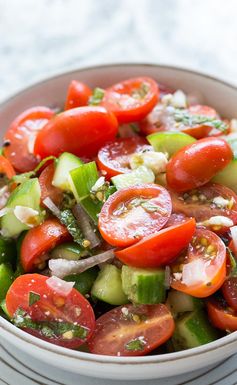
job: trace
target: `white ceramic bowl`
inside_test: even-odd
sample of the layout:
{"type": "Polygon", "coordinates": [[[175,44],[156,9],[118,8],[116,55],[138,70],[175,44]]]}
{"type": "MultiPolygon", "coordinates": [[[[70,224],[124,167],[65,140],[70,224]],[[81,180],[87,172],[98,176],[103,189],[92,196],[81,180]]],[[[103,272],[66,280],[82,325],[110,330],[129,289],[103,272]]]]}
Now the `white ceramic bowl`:
{"type": "MultiPolygon", "coordinates": [[[[75,384],[75,379],[77,374],[103,378],[120,379],[148,379],[172,376],[202,368],[219,362],[237,352],[237,332],[233,333],[214,342],[200,347],[180,352],[142,357],[116,357],[102,356],[70,350],[47,343],[24,332],[0,317],[0,342],[5,350],[30,369],[62,384],[75,384]]],[[[63,106],[67,88],[70,80],[75,79],[81,80],[93,87],[97,86],[106,87],[116,82],[127,78],[146,75],[151,77],[174,88],[181,88],[189,93],[199,93],[203,95],[203,102],[215,107],[224,117],[237,117],[236,107],[237,103],[237,88],[217,79],[191,71],[172,67],[143,64],[123,64],[119,65],[108,65],[82,69],[60,75],[41,82],[19,93],[5,102],[0,107],[0,117],[2,134],[17,114],[29,107],[37,105],[56,106],[63,106]]]]}

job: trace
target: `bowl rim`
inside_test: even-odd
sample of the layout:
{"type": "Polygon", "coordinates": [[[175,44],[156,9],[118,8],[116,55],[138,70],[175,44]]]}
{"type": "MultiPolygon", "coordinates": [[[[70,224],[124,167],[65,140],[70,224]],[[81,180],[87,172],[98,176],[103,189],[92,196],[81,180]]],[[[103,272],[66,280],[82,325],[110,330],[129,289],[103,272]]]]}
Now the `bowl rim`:
{"type": "MultiPolygon", "coordinates": [[[[65,358],[71,358],[78,359],[82,361],[99,363],[123,365],[126,364],[137,365],[142,364],[167,363],[201,355],[215,350],[237,342],[237,331],[212,342],[198,347],[177,352],[147,356],[132,357],[128,356],[124,357],[103,355],[98,355],[65,348],[40,339],[27,333],[13,325],[7,320],[0,315],[0,335],[1,333],[1,328],[5,331],[23,342],[25,342],[48,352],[53,353],[65,358]]],[[[221,84],[237,92],[237,84],[236,86],[224,80],[200,71],[192,70],[181,66],[177,66],[162,64],[137,62],[121,63],[101,64],[97,65],[85,66],[74,68],[68,71],[59,71],[56,75],[45,77],[33,83],[27,87],[23,88],[9,96],[0,103],[0,108],[4,108],[9,103],[18,98],[25,93],[38,86],[46,84],[50,81],[56,80],[68,75],[71,75],[86,71],[120,67],[150,67],[173,70],[182,72],[208,79],[221,84]]]]}

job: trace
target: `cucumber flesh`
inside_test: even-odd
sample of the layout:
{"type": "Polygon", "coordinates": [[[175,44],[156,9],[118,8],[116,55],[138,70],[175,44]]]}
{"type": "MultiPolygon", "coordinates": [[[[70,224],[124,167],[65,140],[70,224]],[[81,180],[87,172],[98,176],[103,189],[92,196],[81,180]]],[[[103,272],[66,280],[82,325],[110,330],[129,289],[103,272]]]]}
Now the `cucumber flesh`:
{"type": "Polygon", "coordinates": [[[117,175],[111,178],[111,179],[117,190],[139,184],[153,183],[155,181],[155,177],[153,172],[145,166],[141,166],[136,169],[135,170],[128,173],[124,174],[117,175]]]}
{"type": "Polygon", "coordinates": [[[197,347],[202,345],[213,341],[219,338],[218,331],[211,326],[206,315],[203,310],[199,310],[194,312],[188,313],[176,321],[175,331],[172,337],[172,343],[175,350],[176,351],[197,347]]]}
{"type": "Polygon", "coordinates": [[[191,312],[202,308],[204,305],[202,300],[198,298],[196,298],[182,292],[174,290],[171,290],[168,295],[168,300],[167,300],[171,310],[172,314],[174,315],[187,312],[191,312]]]}
{"type": "Polygon", "coordinates": [[[102,267],[102,268],[97,277],[92,287],[91,295],[100,300],[113,305],[120,305],[128,303],[128,299],[124,292],[122,288],[121,271],[116,266],[107,264],[102,267]]]}
{"type": "Polygon", "coordinates": [[[75,282],[74,286],[73,287],[79,291],[82,295],[88,294],[90,291],[93,284],[97,277],[99,272],[99,267],[95,266],[79,274],[72,274],[65,277],[64,276],[64,280],[71,282],[75,282]]]}
{"type": "Polygon", "coordinates": [[[13,276],[14,274],[12,269],[10,265],[4,263],[0,265],[0,302],[4,300],[8,290],[11,285],[13,281],[13,276]]]}
{"type": "Polygon", "coordinates": [[[51,258],[56,259],[79,260],[82,257],[88,254],[88,252],[83,248],[79,246],[79,245],[72,242],[67,242],[69,243],[64,243],[55,247],[52,251],[51,254],[51,258]]]}
{"type": "Polygon", "coordinates": [[[70,185],[68,181],[70,171],[79,167],[84,163],[76,156],[70,153],[66,152],[64,152],[64,153],[60,155],[57,161],[55,171],[52,182],[53,185],[65,191],[70,191],[70,185]]]}
{"type": "Polygon", "coordinates": [[[155,151],[159,152],[168,153],[169,157],[173,155],[179,150],[184,147],[195,142],[197,140],[196,139],[189,135],[181,132],[176,132],[168,131],[166,132],[159,132],[148,135],[147,138],[148,142],[152,145],[155,151]]]}
{"type": "MultiPolygon", "coordinates": [[[[42,212],[40,208],[40,204],[41,192],[39,183],[37,178],[33,178],[28,180],[23,183],[13,191],[8,200],[6,207],[10,209],[13,209],[17,206],[23,206],[34,209],[40,213],[35,220],[35,224],[40,223],[42,219],[42,212]]],[[[29,226],[25,224],[18,220],[14,214],[13,210],[9,212],[2,217],[1,224],[2,232],[6,238],[18,236],[21,232],[30,228],[29,226]]]]}
{"type": "Polygon", "coordinates": [[[160,303],[165,301],[166,290],[165,289],[165,270],[160,268],[161,269],[146,269],[136,268],[124,265],[122,268],[122,285],[124,292],[128,297],[130,301],[136,304],[155,304],[160,303]]]}
{"type": "Polygon", "coordinates": [[[6,305],[6,300],[4,299],[0,304],[0,306],[3,312],[5,317],[10,320],[11,318],[10,314],[8,312],[6,305]]]}
{"type": "Polygon", "coordinates": [[[215,175],[215,176],[212,180],[212,182],[221,184],[231,189],[236,193],[237,193],[237,178],[235,177],[237,174],[237,159],[234,159],[221,171],[215,175]]]}

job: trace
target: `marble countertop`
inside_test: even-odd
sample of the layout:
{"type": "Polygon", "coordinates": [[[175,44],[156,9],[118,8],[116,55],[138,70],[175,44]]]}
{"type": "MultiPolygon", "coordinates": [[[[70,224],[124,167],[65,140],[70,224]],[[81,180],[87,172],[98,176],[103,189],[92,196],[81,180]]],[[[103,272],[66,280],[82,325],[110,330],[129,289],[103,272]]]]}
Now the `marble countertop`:
{"type": "Polygon", "coordinates": [[[237,4],[236,0],[165,0],[40,0],[0,0],[0,101],[18,90],[34,82],[58,72],[81,66],[110,62],[152,62],[177,65],[199,70],[212,74],[232,82],[237,82],[237,69],[236,65],[237,55],[237,26],[236,22],[237,4]]]}

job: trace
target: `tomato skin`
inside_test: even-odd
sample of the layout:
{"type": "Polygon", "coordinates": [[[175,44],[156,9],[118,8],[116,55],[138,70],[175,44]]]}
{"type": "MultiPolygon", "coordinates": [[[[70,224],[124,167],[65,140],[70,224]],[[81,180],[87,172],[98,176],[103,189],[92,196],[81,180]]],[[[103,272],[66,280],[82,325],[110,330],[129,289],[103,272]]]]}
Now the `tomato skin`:
{"type": "Polygon", "coordinates": [[[232,332],[237,331],[237,313],[232,310],[232,309],[223,307],[220,302],[214,299],[212,299],[207,302],[207,305],[208,317],[213,326],[214,326],[219,329],[232,332]]]}
{"type": "Polygon", "coordinates": [[[71,109],[73,108],[80,107],[88,105],[89,98],[90,98],[92,94],[92,90],[84,83],[76,80],[72,80],[68,88],[67,97],[65,105],[65,110],[71,109]]]}
{"type": "Polygon", "coordinates": [[[228,278],[227,278],[222,287],[222,292],[223,296],[228,304],[233,310],[237,312],[237,276],[232,276],[228,278]]]}
{"type": "Polygon", "coordinates": [[[20,260],[22,265],[25,272],[30,272],[33,270],[44,261],[45,253],[57,245],[62,242],[70,239],[70,236],[67,230],[64,226],[60,224],[58,220],[52,218],[50,219],[46,219],[43,223],[36,227],[29,230],[23,240],[21,247],[20,256],[20,260]]]}
{"type": "Polygon", "coordinates": [[[151,111],[158,101],[159,97],[159,89],[157,83],[153,79],[146,77],[139,77],[126,80],[116,84],[111,87],[106,89],[101,105],[105,107],[109,110],[113,112],[117,118],[119,123],[126,123],[140,121],[151,111]],[[146,84],[148,88],[148,92],[144,96],[138,97],[133,97],[133,92],[140,89],[143,84],[146,84]]]}
{"type": "Polygon", "coordinates": [[[154,234],[144,238],[134,245],[122,250],[115,252],[116,257],[124,263],[132,266],[144,268],[152,268],[167,265],[173,262],[184,248],[187,247],[195,231],[195,219],[188,219],[188,220],[170,227],[167,227],[154,234]]]}
{"type": "Polygon", "coordinates": [[[112,194],[104,204],[100,213],[98,225],[102,237],[111,245],[121,247],[125,247],[133,244],[137,242],[142,238],[151,234],[159,230],[165,225],[169,218],[171,213],[171,200],[168,191],[163,187],[153,184],[144,184],[122,189],[112,194]],[[146,209],[140,204],[130,207],[130,202],[136,199],[141,199],[141,198],[149,201],[153,205],[157,206],[159,210],[152,212],[146,211],[146,209]],[[120,213],[120,206],[125,207],[125,212],[120,213]]]}
{"type": "MultiPolygon", "coordinates": [[[[172,270],[172,276],[171,287],[174,289],[199,298],[204,298],[211,295],[221,288],[226,278],[226,247],[220,238],[214,233],[208,230],[198,229],[192,238],[198,240],[197,245],[201,246],[197,248],[190,243],[187,253],[174,262],[171,268],[172,270]],[[199,281],[189,285],[183,284],[183,272],[184,266],[186,266],[194,260],[200,260],[203,264],[203,270],[205,273],[205,277],[200,276],[199,281]],[[199,241],[202,237],[206,239],[210,245],[215,247],[215,253],[214,257],[208,254],[204,247],[199,241]],[[177,266],[180,266],[182,275],[182,279],[177,280],[175,274],[177,266]],[[208,282],[206,282],[206,275],[208,278],[208,282]]],[[[189,275],[193,275],[194,271],[191,269],[189,275]]]]}
{"type": "Polygon", "coordinates": [[[232,150],[225,140],[213,137],[211,138],[205,138],[198,141],[179,150],[169,161],[167,167],[167,183],[170,188],[178,192],[187,191],[205,184],[217,173],[221,170],[232,160],[233,156],[232,150]]]}
{"type": "Polygon", "coordinates": [[[46,281],[49,277],[38,274],[27,274],[18,276],[9,289],[6,298],[6,307],[12,318],[19,307],[20,308],[25,311],[31,318],[34,322],[45,322],[56,321],[60,319],[63,321],[72,323],[77,322],[78,324],[87,328],[89,332],[85,339],[81,339],[77,337],[73,337],[72,339],[67,339],[62,336],[45,337],[40,331],[28,328],[22,329],[27,332],[46,341],[50,342],[57,345],[73,349],[77,348],[82,344],[86,342],[91,336],[95,326],[95,319],[93,309],[89,303],[74,287],[69,294],[64,294],[60,293],[48,286],[46,281]],[[29,294],[31,291],[40,295],[40,299],[35,303],[29,307],[29,294]],[[80,314],[74,310],[77,308],[81,310],[80,314]]]}
{"type": "Polygon", "coordinates": [[[63,191],[58,188],[52,185],[52,182],[54,174],[55,168],[54,163],[50,163],[46,168],[44,168],[39,177],[39,182],[41,190],[41,204],[44,205],[43,201],[48,197],[53,201],[56,206],[59,206],[62,201],[63,197],[63,191]]]}
{"type": "Polygon", "coordinates": [[[12,165],[11,164],[8,159],[1,155],[0,156],[0,173],[6,175],[8,179],[10,179],[16,174],[14,169],[12,165]]]}
{"type": "Polygon", "coordinates": [[[144,138],[138,137],[131,137],[129,138],[117,139],[116,141],[108,144],[103,147],[99,150],[97,160],[97,164],[102,173],[106,172],[106,178],[109,179],[114,176],[125,173],[131,171],[129,163],[129,159],[131,155],[137,152],[140,152],[145,149],[151,148],[151,147],[144,138]]]}
{"type": "Polygon", "coordinates": [[[175,325],[172,315],[166,306],[162,304],[154,305],[142,305],[136,306],[129,304],[115,308],[98,318],[96,322],[96,327],[91,339],[88,342],[89,349],[91,353],[113,356],[140,356],[148,353],[168,340],[173,334],[175,325]],[[143,337],[144,345],[141,349],[135,350],[126,349],[126,344],[139,337],[143,337]],[[139,317],[146,316],[146,321],[137,322],[133,320],[132,315],[136,315],[139,317]],[[128,311],[128,316],[123,314],[124,309],[128,311]]]}
{"type": "Polygon", "coordinates": [[[39,133],[35,142],[34,152],[42,158],[44,158],[50,155],[58,156],[64,152],[70,152],[75,155],[88,157],[96,155],[98,150],[107,142],[114,140],[118,129],[118,124],[114,115],[103,107],[86,106],[71,109],[61,113],[54,117],[39,133]]]}
{"type": "Polygon", "coordinates": [[[54,113],[52,110],[46,107],[39,106],[28,109],[15,118],[15,119],[11,124],[4,136],[4,141],[10,141],[10,145],[4,148],[4,155],[10,162],[15,169],[20,172],[25,172],[33,170],[37,165],[39,161],[29,150],[28,146],[31,139],[34,139],[37,134],[37,132],[43,128],[49,120],[53,117],[54,113]]]}
{"type": "MultiPolygon", "coordinates": [[[[188,127],[184,127],[181,131],[192,136],[197,139],[201,139],[208,136],[210,132],[215,131],[215,134],[211,136],[218,136],[222,134],[223,133],[219,130],[214,130],[212,129],[214,128],[207,124],[196,124],[196,125],[188,127]]],[[[215,109],[205,105],[193,105],[188,108],[188,112],[192,115],[202,115],[218,119],[219,117],[215,109]]]]}
{"type": "MultiPolygon", "coordinates": [[[[230,189],[222,185],[211,183],[207,184],[187,193],[183,194],[170,191],[172,201],[173,209],[174,213],[180,213],[189,217],[194,217],[198,224],[209,219],[214,216],[222,216],[227,217],[233,221],[233,225],[237,223],[237,195],[230,189]],[[232,202],[231,208],[225,207],[221,208],[214,204],[213,201],[217,197],[221,197],[227,200],[232,202]]],[[[204,226],[217,233],[222,233],[227,232],[228,228],[221,226],[204,226]]]]}

